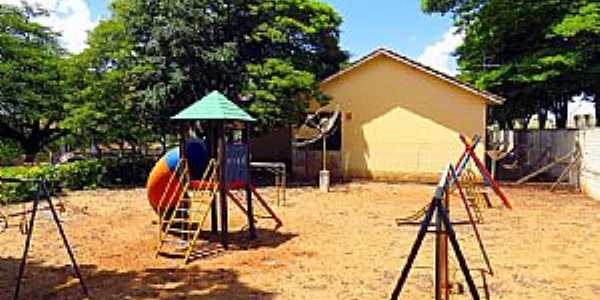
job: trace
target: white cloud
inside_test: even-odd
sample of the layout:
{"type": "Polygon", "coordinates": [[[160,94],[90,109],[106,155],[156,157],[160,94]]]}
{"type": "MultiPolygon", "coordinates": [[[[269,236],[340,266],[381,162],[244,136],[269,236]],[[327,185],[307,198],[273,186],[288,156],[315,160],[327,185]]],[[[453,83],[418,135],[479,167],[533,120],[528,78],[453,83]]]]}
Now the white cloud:
{"type": "MultiPolygon", "coordinates": [[[[87,32],[93,29],[98,24],[91,17],[90,9],[85,0],[25,0],[25,2],[31,5],[38,5],[50,12],[50,16],[46,17],[39,17],[34,20],[53,29],[61,34],[60,40],[63,46],[71,53],[80,53],[86,46],[87,32]]],[[[16,5],[21,5],[22,0],[0,0],[0,3],[16,5]]]]}
{"type": "Polygon", "coordinates": [[[456,33],[456,28],[452,27],[443,36],[441,40],[436,41],[434,44],[427,46],[421,55],[416,59],[420,62],[437,70],[450,75],[457,75],[457,70],[456,59],[452,55],[456,48],[462,44],[464,39],[464,34],[460,33],[456,33]]]}

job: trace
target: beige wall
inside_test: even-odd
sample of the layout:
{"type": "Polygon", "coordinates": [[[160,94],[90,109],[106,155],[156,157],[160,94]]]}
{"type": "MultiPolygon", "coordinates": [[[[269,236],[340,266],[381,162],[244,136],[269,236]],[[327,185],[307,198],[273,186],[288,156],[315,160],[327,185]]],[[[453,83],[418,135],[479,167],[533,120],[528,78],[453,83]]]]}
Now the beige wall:
{"type": "MultiPolygon", "coordinates": [[[[434,181],[449,161],[455,163],[464,148],[458,137],[459,132],[471,136],[476,133],[485,138],[486,103],[484,99],[449,83],[385,56],[381,55],[362,64],[343,75],[321,85],[322,91],[332,97],[332,105],[339,103],[343,112],[342,127],[342,157],[341,166],[344,177],[365,177],[386,180],[411,180],[434,181]]],[[[483,142],[478,149],[478,155],[483,159],[483,142]]]]}

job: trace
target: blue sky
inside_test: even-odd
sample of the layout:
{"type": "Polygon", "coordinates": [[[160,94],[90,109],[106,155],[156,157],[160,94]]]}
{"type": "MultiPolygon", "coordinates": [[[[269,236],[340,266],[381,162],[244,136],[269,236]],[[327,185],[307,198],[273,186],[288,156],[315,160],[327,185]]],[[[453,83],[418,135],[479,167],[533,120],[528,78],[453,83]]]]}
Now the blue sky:
{"type": "MultiPolygon", "coordinates": [[[[341,27],[341,44],[343,48],[351,53],[353,61],[379,47],[385,47],[396,51],[446,73],[454,74],[456,70],[455,59],[451,54],[462,41],[462,36],[452,32],[452,21],[449,16],[431,15],[424,14],[420,9],[420,0],[321,0],[332,5],[342,16],[344,21],[341,27]]],[[[51,16],[38,21],[62,33],[61,40],[66,49],[73,53],[81,52],[86,46],[86,32],[93,29],[100,19],[109,17],[110,13],[108,7],[111,0],[25,0],[26,2],[39,4],[51,11],[51,16]]],[[[0,0],[0,3],[18,4],[23,0],[0,0]]]]}
{"type": "Polygon", "coordinates": [[[108,6],[110,2],[111,1],[105,0],[87,0],[90,10],[92,13],[92,17],[97,20],[98,19],[103,16],[108,16],[109,14],[108,6]]]}
{"type": "MultiPolygon", "coordinates": [[[[373,49],[379,46],[385,46],[398,51],[410,57],[417,58],[424,50],[428,46],[436,42],[448,31],[452,24],[450,16],[443,17],[439,15],[430,15],[422,13],[420,9],[420,0],[324,0],[332,6],[343,16],[344,21],[342,25],[342,47],[350,51],[353,57],[359,57],[368,53],[373,49]]],[[[108,15],[107,6],[110,0],[87,0],[94,19],[108,15]]]]}
{"type": "Polygon", "coordinates": [[[350,50],[353,55],[362,56],[378,46],[385,46],[396,50],[410,57],[416,58],[423,52],[426,47],[434,43],[442,37],[444,33],[448,31],[452,24],[452,20],[448,17],[442,17],[438,15],[428,15],[421,12],[420,7],[420,0],[374,0],[370,1],[360,0],[330,0],[324,1],[330,4],[343,16],[344,22],[342,26],[342,46],[350,50]]]}
{"type": "MultiPolygon", "coordinates": [[[[386,47],[450,73],[454,73],[455,63],[450,53],[456,45],[456,41],[450,45],[450,50],[435,49],[437,43],[438,48],[448,47],[444,42],[444,38],[452,26],[452,19],[448,16],[432,15],[424,14],[420,9],[420,0],[324,0],[332,6],[343,16],[341,41],[342,47],[350,52],[353,59],[357,59],[378,47],[386,47]],[[423,56],[429,46],[430,57],[423,56]]],[[[87,0],[93,19],[96,20],[109,14],[107,7],[110,0],[87,0]]]]}
{"type": "MultiPolygon", "coordinates": [[[[341,29],[341,44],[344,49],[350,51],[353,60],[357,59],[378,47],[386,47],[416,60],[438,70],[452,75],[456,74],[456,61],[452,54],[456,47],[462,43],[462,34],[456,33],[452,26],[452,21],[449,16],[431,15],[424,14],[420,9],[420,0],[321,0],[331,5],[341,14],[344,20],[341,29]]],[[[109,16],[108,4],[111,0],[24,0],[26,2],[38,4],[53,12],[50,17],[41,18],[37,21],[50,27],[62,34],[61,41],[67,50],[73,53],[77,53],[83,50],[86,46],[87,31],[92,30],[101,18],[109,16]]],[[[590,110],[589,103],[573,103],[571,110],[590,110]]],[[[0,3],[19,5],[23,0],[0,0],[0,3]]]]}

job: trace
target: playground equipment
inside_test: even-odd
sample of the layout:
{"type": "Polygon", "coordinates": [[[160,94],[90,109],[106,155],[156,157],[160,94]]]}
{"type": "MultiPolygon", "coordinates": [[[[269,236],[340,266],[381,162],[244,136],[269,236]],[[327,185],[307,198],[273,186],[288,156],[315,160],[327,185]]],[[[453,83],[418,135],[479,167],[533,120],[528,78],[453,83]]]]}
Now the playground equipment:
{"type": "Polygon", "coordinates": [[[275,179],[276,194],[277,200],[277,204],[279,207],[282,200],[285,205],[286,198],[286,194],[287,174],[286,167],[285,163],[281,162],[251,162],[250,165],[251,168],[257,170],[264,170],[274,175],[275,179]]]}
{"type": "MultiPolygon", "coordinates": [[[[148,176],[147,186],[148,197],[149,203],[156,212],[162,211],[168,207],[160,207],[159,204],[163,195],[168,198],[172,198],[175,191],[175,185],[170,184],[170,180],[174,179],[174,175],[180,162],[180,148],[174,148],[170,150],[156,163],[148,176]],[[166,190],[167,186],[171,188],[166,190]]],[[[185,151],[185,155],[193,168],[192,177],[199,180],[198,175],[208,166],[208,151],[205,142],[200,139],[191,139],[186,142],[185,151]]],[[[168,206],[176,204],[163,201],[162,205],[168,206]]]]}
{"type": "Polygon", "coordinates": [[[0,183],[27,183],[36,185],[36,190],[28,226],[27,234],[23,254],[19,268],[19,271],[13,299],[16,300],[19,298],[20,289],[31,241],[32,234],[34,229],[36,215],[38,211],[41,198],[47,201],[48,209],[51,213],[69,257],[73,266],[73,268],[81,286],[83,292],[85,296],[89,296],[89,292],[81,274],[80,270],[63,229],[56,210],[47,187],[47,182],[43,179],[28,179],[18,178],[0,177],[0,183]]]}
{"type": "MultiPolygon", "coordinates": [[[[497,162],[505,158],[514,150],[514,146],[513,142],[514,140],[512,131],[506,132],[490,131],[490,137],[491,141],[487,151],[486,152],[491,161],[491,172],[492,178],[496,179],[497,162]]],[[[502,167],[506,169],[514,168],[516,165],[509,165],[503,164],[502,167]]],[[[519,162],[514,161],[515,164],[519,162]]]]}
{"type": "MultiPolygon", "coordinates": [[[[424,209],[420,210],[417,214],[422,214],[423,218],[417,236],[397,284],[392,292],[391,299],[398,299],[426,233],[431,232],[435,233],[435,300],[448,300],[450,296],[450,290],[453,284],[449,281],[448,254],[448,241],[450,241],[462,272],[464,276],[473,299],[480,299],[479,293],[471,275],[465,258],[461,250],[453,228],[449,213],[449,200],[453,187],[458,192],[463,204],[489,274],[494,275],[493,270],[476,224],[476,220],[469,202],[467,194],[461,183],[462,174],[470,159],[474,162],[484,179],[494,190],[503,203],[504,207],[511,209],[511,205],[497,184],[475,154],[474,149],[480,141],[480,137],[474,136],[472,144],[464,136],[460,135],[461,140],[465,146],[465,150],[458,161],[456,168],[450,163],[443,172],[432,200],[424,209]],[[435,230],[430,231],[434,214],[436,215],[435,230]]],[[[395,220],[400,225],[405,224],[406,218],[395,220]]],[[[413,215],[411,219],[417,219],[419,215],[413,215]]]]}
{"type": "Polygon", "coordinates": [[[159,160],[151,173],[148,182],[148,196],[150,204],[159,216],[159,240],[156,254],[177,254],[183,251],[184,262],[187,263],[190,259],[206,219],[210,212],[211,234],[218,235],[219,215],[217,211],[217,205],[220,211],[221,226],[220,237],[223,248],[228,249],[228,200],[230,200],[247,216],[249,239],[254,239],[256,235],[255,224],[259,218],[273,219],[277,228],[281,226],[282,222],[252,184],[249,166],[249,123],[255,120],[221,94],[214,91],[170,119],[184,122],[199,121],[203,122],[202,127],[206,135],[205,142],[184,143],[186,130],[182,130],[180,147],[179,151],[173,150],[159,160]],[[254,199],[267,214],[261,216],[255,214],[254,199]],[[164,250],[167,244],[174,244],[178,247],[173,251],[164,250]],[[235,191],[243,192],[244,196],[236,196],[235,191]]]}
{"type": "MultiPolygon", "coordinates": [[[[462,183],[465,194],[465,199],[469,205],[475,212],[477,222],[480,223],[483,219],[480,208],[484,206],[490,208],[492,207],[487,191],[483,191],[479,186],[475,172],[467,168],[470,163],[474,163],[477,170],[483,178],[486,185],[490,185],[492,189],[501,200],[504,205],[510,209],[511,205],[497,183],[492,177],[474,151],[481,141],[481,137],[476,135],[469,141],[462,133],[459,137],[465,148],[465,149],[459,158],[456,164],[456,172],[462,183]]],[[[410,215],[405,217],[396,218],[397,225],[411,225],[420,224],[419,219],[420,221],[427,211],[429,204],[410,215]]],[[[454,189],[453,184],[449,188],[454,189]]]]}
{"type": "MultiPolygon", "coordinates": [[[[449,193],[452,195],[459,194],[459,196],[463,197],[470,210],[472,210],[474,214],[474,221],[479,224],[483,222],[484,218],[481,209],[484,207],[489,208],[493,207],[486,192],[481,189],[475,172],[469,168],[465,168],[464,170],[458,170],[459,177],[458,181],[461,183],[463,194],[462,196],[460,195],[456,185],[450,187],[449,193]]],[[[422,219],[425,215],[429,207],[429,204],[427,204],[413,214],[404,217],[396,218],[396,222],[398,226],[409,225],[420,225],[422,219]]],[[[466,223],[463,221],[454,221],[455,224],[461,224],[466,223]]]]}
{"type": "MultiPolygon", "coordinates": [[[[478,183],[477,174],[471,169],[467,167],[462,173],[459,179],[461,183],[464,193],[465,199],[474,212],[477,223],[483,223],[483,214],[480,208],[493,208],[487,192],[481,189],[478,183]]],[[[456,189],[453,190],[456,192],[456,189]]]]}

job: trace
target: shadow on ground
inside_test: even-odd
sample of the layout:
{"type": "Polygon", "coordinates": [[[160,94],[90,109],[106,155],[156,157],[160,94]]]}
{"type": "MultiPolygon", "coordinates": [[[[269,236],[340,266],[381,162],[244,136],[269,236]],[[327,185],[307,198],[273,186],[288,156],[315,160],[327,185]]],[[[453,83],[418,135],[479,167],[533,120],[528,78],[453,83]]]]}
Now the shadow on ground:
{"type": "MultiPolygon", "coordinates": [[[[251,287],[239,281],[239,275],[236,271],[229,269],[203,270],[198,266],[182,269],[159,268],[133,272],[134,271],[121,272],[114,270],[100,270],[96,265],[81,265],[82,272],[91,294],[91,299],[272,299],[274,294],[251,287]]],[[[81,299],[85,298],[70,266],[61,267],[44,265],[38,261],[29,261],[27,267],[21,290],[20,299],[81,299]]],[[[19,259],[13,258],[0,258],[0,299],[11,299],[13,295],[19,263],[19,259]]]]}
{"type": "MultiPolygon", "coordinates": [[[[220,236],[211,235],[209,231],[202,231],[190,261],[212,258],[222,255],[228,252],[253,249],[268,248],[276,248],[285,243],[298,236],[298,234],[292,233],[283,233],[273,230],[257,228],[256,231],[257,236],[254,240],[249,240],[249,236],[246,229],[229,233],[229,245],[226,251],[220,243],[220,236]]],[[[178,253],[168,252],[159,253],[161,256],[173,259],[182,259],[184,256],[182,251],[178,253]]]]}

